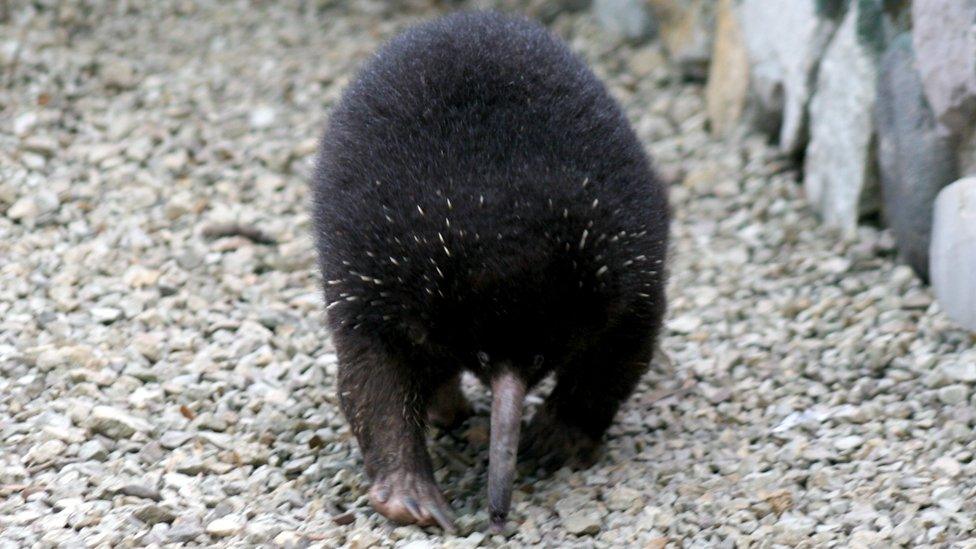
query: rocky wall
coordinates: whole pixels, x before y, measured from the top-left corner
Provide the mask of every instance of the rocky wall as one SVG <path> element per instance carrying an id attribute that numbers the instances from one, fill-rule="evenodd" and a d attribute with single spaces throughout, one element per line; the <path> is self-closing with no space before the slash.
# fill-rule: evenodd
<path id="1" fill-rule="evenodd" d="M 900 258 L 925 280 L 930 280 L 943 307 L 959 324 L 976 331 L 976 205 L 973 201 L 976 170 L 976 0 L 655 0 L 619 2 L 644 9 L 663 48 L 685 79 L 704 79 L 710 130 L 719 136 L 759 128 L 800 167 L 807 200 L 825 224 L 837 228 L 840 238 L 855 238 L 860 223 L 877 220 L 892 229 Z M 595 2 L 592 8 L 606 20 L 614 2 Z"/>

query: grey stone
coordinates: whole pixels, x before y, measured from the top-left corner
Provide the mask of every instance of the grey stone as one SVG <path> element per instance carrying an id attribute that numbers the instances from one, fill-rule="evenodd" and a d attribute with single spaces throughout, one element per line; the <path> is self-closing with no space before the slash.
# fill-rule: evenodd
<path id="1" fill-rule="evenodd" d="M 952 513 L 958 512 L 964 503 L 963 499 L 960 498 L 958 490 L 954 487 L 950 486 L 941 486 L 934 489 L 932 493 L 932 498 L 935 502 L 940 507 Z"/>
<path id="2" fill-rule="evenodd" d="M 20 136 L 24 136 L 29 134 L 39 122 L 39 118 L 36 112 L 28 111 L 16 116 L 13 121 L 12 128 L 15 135 Z"/>
<path id="3" fill-rule="evenodd" d="M 691 333 L 700 328 L 702 324 L 701 319 L 696 316 L 690 315 L 685 315 L 672 319 L 668 324 L 668 328 L 677 333 L 686 334 Z"/>
<path id="4" fill-rule="evenodd" d="M 194 518 L 185 519 L 182 516 L 174 521 L 172 526 L 166 535 L 168 540 L 178 543 L 187 543 L 195 539 L 204 533 L 204 530 L 198 519 Z"/>
<path id="5" fill-rule="evenodd" d="M 843 452 L 848 452 L 856 448 L 859 448 L 864 442 L 864 438 L 857 435 L 852 435 L 850 436 L 842 437 L 834 441 L 834 447 Z"/>
<path id="6" fill-rule="evenodd" d="M 92 432 L 99 433 L 114 439 L 128 438 L 138 432 L 147 432 L 151 430 L 151 425 L 143 419 L 131 415 L 122 410 L 106 406 L 96 406 L 92 410 L 88 423 L 88 427 Z"/>
<path id="7" fill-rule="evenodd" d="M 930 236 L 935 198 L 941 189 L 956 178 L 956 161 L 952 142 L 938 131 L 935 119 L 925 97 L 920 78 L 915 68 L 915 58 L 910 35 L 906 33 L 894 39 L 883 56 L 879 66 L 878 91 L 875 118 L 877 124 L 879 168 L 885 218 L 895 235 L 900 255 L 923 279 L 928 279 Z"/>
<path id="8" fill-rule="evenodd" d="M 654 33 L 655 25 L 645 3 L 639 0 L 594 0 L 592 6 L 593 13 L 599 24 L 609 33 L 632 42 L 641 42 L 651 37 Z"/>
<path id="9" fill-rule="evenodd" d="M 936 200 L 934 212 L 930 256 L 930 273 L 932 288 L 941 307 L 949 317 L 966 329 L 976 332 L 976 245 L 976 178 L 966 178 L 949 185 L 940 192 Z"/>
<path id="10" fill-rule="evenodd" d="M 780 0 L 743 0 L 739 7 L 739 18 L 751 63 L 751 85 L 760 110 L 781 120 L 777 123 L 779 147 L 786 152 L 797 152 L 804 144 L 806 110 L 813 88 L 813 80 L 822 54 L 836 26 L 835 22 L 818 14 L 816 0 L 792 0 L 788 6 Z"/>
<path id="11" fill-rule="evenodd" d="M 249 122 L 251 126 L 257 129 L 261 129 L 269 127 L 274 123 L 276 116 L 276 112 L 274 108 L 267 106 L 263 106 L 253 109 L 249 116 Z"/>
<path id="12" fill-rule="evenodd" d="M 976 363 L 970 362 L 954 362 L 943 363 L 940 367 L 943 373 L 950 379 L 954 381 L 970 383 L 976 383 Z"/>
<path id="13" fill-rule="evenodd" d="M 58 141 L 54 137 L 46 135 L 37 135 L 25 139 L 22 145 L 24 150 L 40 154 L 46 157 L 52 156 L 60 148 Z"/>
<path id="14" fill-rule="evenodd" d="M 123 276 L 123 281 L 128 285 L 134 288 L 138 288 L 149 287 L 155 285 L 160 276 L 159 272 L 135 265 L 127 269 Z M 142 336 L 147 336 L 152 334 L 139 334 Z"/>
<path id="15" fill-rule="evenodd" d="M 939 121 L 959 135 L 976 130 L 976 37 L 976 0 L 914 0 L 912 4 L 913 37 L 918 67 L 928 99 Z"/>
<path id="16" fill-rule="evenodd" d="M 594 502 L 582 497 L 567 497 L 556 503 L 555 508 L 563 526 L 567 531 L 578 536 L 596 534 L 601 530 L 605 515 L 605 511 Z"/>
<path id="17" fill-rule="evenodd" d="M 56 193 L 48 190 L 43 190 L 32 194 L 24 196 L 12 204 L 6 213 L 7 217 L 13 220 L 27 223 L 32 225 L 42 216 L 55 212 L 61 205 Z"/>
<path id="18" fill-rule="evenodd" d="M 641 505 L 643 501 L 643 497 L 640 491 L 624 486 L 616 486 L 609 491 L 605 496 L 605 501 L 609 509 L 613 511 L 625 511 Z"/>
<path id="19" fill-rule="evenodd" d="M 177 431 L 166 431 L 159 439 L 160 444 L 165 448 L 170 449 L 174 449 L 182 445 L 193 437 L 193 433 Z"/>
<path id="20" fill-rule="evenodd" d="M 110 324 L 122 317 L 122 311 L 113 307 L 93 307 L 91 310 L 91 314 L 94 320 L 103 324 Z"/>
<path id="21" fill-rule="evenodd" d="M 434 549 L 435 546 L 428 540 L 415 540 L 407 543 L 401 546 L 402 549 Z"/>
<path id="22" fill-rule="evenodd" d="M 968 390 L 966 386 L 961 384 L 956 384 L 943 387 L 937 391 L 939 400 L 948 405 L 954 405 L 962 403 L 968 398 Z"/>
<path id="23" fill-rule="evenodd" d="M 207 463 L 197 455 L 190 455 L 177 462 L 175 469 L 177 472 L 192 476 L 207 472 L 208 470 Z"/>
<path id="24" fill-rule="evenodd" d="M 809 537 L 818 523 L 810 517 L 785 514 L 775 523 L 774 530 L 775 542 L 789 546 L 795 546 L 799 545 L 809 538 Z"/>
<path id="25" fill-rule="evenodd" d="M 240 517 L 233 515 L 229 515 L 224 517 L 216 519 L 208 523 L 205 530 L 209 534 L 216 537 L 226 537 L 235 535 L 242 530 L 244 525 L 243 521 Z"/>
<path id="26" fill-rule="evenodd" d="M 957 477 L 961 472 L 962 468 L 958 461 L 946 456 L 944 456 L 934 461 L 933 468 L 943 474 L 943 476 L 950 477 Z"/>
<path id="27" fill-rule="evenodd" d="M 24 457 L 24 461 L 28 463 L 47 463 L 53 461 L 62 456 L 67 446 L 65 443 L 59 440 L 50 440 L 33 446 Z"/>
<path id="28" fill-rule="evenodd" d="M 303 538 L 298 532 L 292 531 L 283 531 L 276 535 L 273 540 L 276 545 L 280 547 L 297 547 Z"/>
<path id="29" fill-rule="evenodd" d="M 349 535 L 346 540 L 350 549 L 366 549 L 374 547 L 379 543 L 379 538 L 374 534 L 368 531 L 360 530 Z"/>
<path id="30" fill-rule="evenodd" d="M 89 460 L 104 461 L 108 455 L 104 446 L 99 440 L 89 440 L 83 444 L 79 449 L 78 454 L 79 459 L 85 461 Z"/>
<path id="31" fill-rule="evenodd" d="M 807 197 L 827 225 L 838 228 L 848 234 L 853 234 L 861 215 L 877 211 L 879 198 L 872 145 L 874 136 L 873 112 L 876 96 L 877 71 L 873 52 L 858 39 L 858 9 L 851 7 L 827 49 L 821 62 L 815 91 L 810 106 L 810 140 L 804 164 L 804 186 Z"/>
<path id="32" fill-rule="evenodd" d="M 0 181 L 0 206 L 5 205 L 12 205 L 17 199 L 17 190 L 12 183 L 5 181 Z"/>
<path id="33" fill-rule="evenodd" d="M 198 268 L 204 262 L 204 255 L 194 247 L 188 246 L 182 253 L 178 255 L 176 259 L 178 264 L 184 269 L 191 270 Z"/>
<path id="34" fill-rule="evenodd" d="M 155 362 L 161 359 L 163 343 L 162 338 L 159 334 L 151 333 L 143 333 L 137 335 L 131 342 L 133 348 L 150 361 Z"/>
<path id="35" fill-rule="evenodd" d="M 145 499 L 149 499 L 157 501 L 161 500 L 161 495 L 155 487 L 149 485 L 136 483 L 126 484 L 120 487 L 117 493 L 141 498 Z"/>
<path id="36" fill-rule="evenodd" d="M 145 505 L 134 512 L 133 516 L 139 520 L 149 525 L 154 525 L 158 523 L 169 523 L 174 521 L 176 516 L 172 510 L 163 505 L 154 503 Z"/>
<path id="37" fill-rule="evenodd" d="M 863 437 L 856 435 L 852 435 L 839 438 L 840 439 L 835 440 L 834 445 L 837 449 L 843 452 L 850 451 L 859 447 L 863 444 L 864 440 Z"/>

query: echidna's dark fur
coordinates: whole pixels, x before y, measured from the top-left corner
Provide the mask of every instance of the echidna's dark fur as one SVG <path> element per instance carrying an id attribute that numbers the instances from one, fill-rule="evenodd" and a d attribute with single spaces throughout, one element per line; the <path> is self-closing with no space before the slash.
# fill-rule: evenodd
<path id="1" fill-rule="evenodd" d="M 374 504 L 392 518 L 429 524 L 438 497 L 423 439 L 428 410 L 436 392 L 454 393 L 458 370 L 469 369 L 488 381 L 503 367 L 512 369 L 530 387 L 551 371 L 557 372 L 558 385 L 523 437 L 528 449 L 554 466 L 595 446 L 648 365 L 665 307 L 664 283 L 669 217 L 666 193 L 619 107 L 584 63 L 544 29 L 526 20 L 486 12 L 451 15 L 409 30 L 382 48 L 366 65 L 332 111 L 314 177 L 314 222 L 331 328 L 339 356 L 341 405 L 362 448 L 368 475 L 374 480 Z M 388 509 L 390 498 L 414 498 L 421 516 Z"/>

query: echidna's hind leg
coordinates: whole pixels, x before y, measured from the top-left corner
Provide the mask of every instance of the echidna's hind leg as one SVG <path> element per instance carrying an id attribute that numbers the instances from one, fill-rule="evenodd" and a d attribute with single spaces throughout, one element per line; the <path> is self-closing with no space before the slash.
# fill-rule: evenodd
<path id="1" fill-rule="evenodd" d="M 334 333 L 339 360 L 338 384 L 341 407 L 358 441 L 372 485 L 369 492 L 370 502 L 378 512 L 399 523 L 426 525 L 438 524 L 446 530 L 453 530 L 451 510 L 434 480 L 431 462 L 425 445 L 426 409 L 431 395 L 430 384 L 417 377 L 425 370 L 411 367 L 400 359 L 383 351 L 383 346 L 364 337 L 343 333 Z"/>
<path id="2" fill-rule="evenodd" d="M 543 405 L 537 410 L 523 436 L 520 454 L 525 460 L 547 471 L 552 471 L 562 466 L 585 467 L 591 464 L 604 435 L 623 401 L 630 396 L 641 377 L 647 370 L 653 355 L 658 322 L 648 322 L 647 316 L 635 315 L 621 322 L 572 364 L 557 368 L 557 384 Z"/>

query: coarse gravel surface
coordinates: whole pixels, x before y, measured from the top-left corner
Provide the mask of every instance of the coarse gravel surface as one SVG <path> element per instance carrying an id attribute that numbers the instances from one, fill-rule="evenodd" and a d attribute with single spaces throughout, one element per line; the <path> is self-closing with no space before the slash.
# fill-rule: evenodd
<path id="1" fill-rule="evenodd" d="M 807 547 L 969 546 L 976 526 L 976 354 L 973 336 L 953 327 L 909 268 L 897 265 L 890 232 L 865 226 L 849 240 L 821 227 L 804 202 L 795 166 L 755 135 L 718 141 L 708 136 L 700 84 L 679 82 L 654 45 L 619 45 L 602 33 L 589 12 L 559 15 L 550 25 L 605 78 L 672 187 L 674 248 L 668 328 L 662 343 L 671 363 L 659 362 L 618 416 L 599 462 L 589 470 L 518 480 L 510 531 L 488 534 L 485 491 L 487 421 L 484 391 L 472 386 L 482 413 L 458 432 L 431 437 L 437 477 L 458 515 L 459 537 L 390 524 L 369 509 L 358 451 L 336 406 L 334 353 L 325 330 L 307 210 L 307 182 L 317 140 L 330 106 L 359 63 L 396 30 L 446 10 L 440 2 L 363 3 L 170 1 L 72 2 L 13 0 L 8 21 L 0 24 L 0 547 L 211 545 L 472 547 L 476 546 Z"/>

